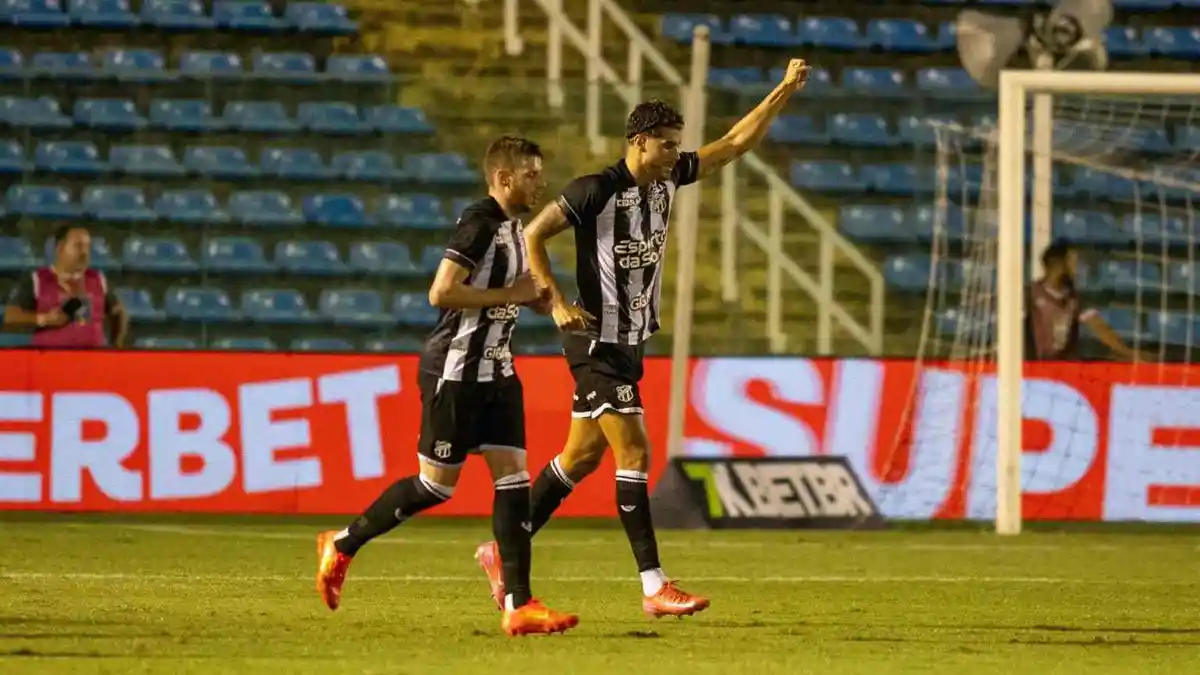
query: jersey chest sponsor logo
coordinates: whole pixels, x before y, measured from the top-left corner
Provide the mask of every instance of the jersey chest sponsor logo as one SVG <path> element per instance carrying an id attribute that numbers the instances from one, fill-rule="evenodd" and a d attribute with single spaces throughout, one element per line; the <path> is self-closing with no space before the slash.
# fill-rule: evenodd
<path id="1" fill-rule="evenodd" d="M 664 228 L 653 232 L 650 238 L 645 240 L 629 238 L 617 241 L 614 247 L 614 252 L 617 263 L 622 269 L 639 269 L 657 264 L 662 258 L 667 240 L 667 230 Z"/>
<path id="2" fill-rule="evenodd" d="M 621 208 L 630 208 L 640 205 L 640 196 L 638 188 L 634 187 L 628 189 L 624 192 L 618 195 L 616 201 L 616 207 Z"/>
<path id="3" fill-rule="evenodd" d="M 500 322 L 501 321 L 515 321 L 518 317 L 520 313 L 520 307 L 513 304 L 493 307 L 486 308 L 485 315 L 488 320 Z"/>
<path id="4" fill-rule="evenodd" d="M 640 293 L 631 297 L 629 301 L 630 309 L 633 311 L 639 311 L 644 309 L 651 304 L 652 296 L 652 288 L 647 288 Z"/>

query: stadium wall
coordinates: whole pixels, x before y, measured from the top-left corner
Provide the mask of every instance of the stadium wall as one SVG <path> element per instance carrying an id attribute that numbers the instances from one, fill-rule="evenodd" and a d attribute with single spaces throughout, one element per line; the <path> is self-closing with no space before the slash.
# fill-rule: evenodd
<path id="1" fill-rule="evenodd" d="M 264 354 L 0 350 L 0 510 L 336 514 L 358 512 L 394 477 L 414 471 L 418 426 L 417 357 L 345 354 Z M 994 377 L 959 365 L 890 360 L 783 358 L 712 358 L 693 361 L 686 426 L 686 452 L 699 456 L 846 455 L 886 516 L 893 518 L 990 518 L 994 506 Z M 1025 514 L 1034 519 L 1200 521 L 1200 379 L 1200 365 L 1030 364 L 1026 384 Z M 573 383 L 560 357 L 519 357 L 526 392 L 530 464 L 536 471 L 558 452 L 566 436 Z M 658 471 L 664 466 L 669 360 L 651 358 L 643 385 Z M 560 513 L 573 516 L 610 516 L 614 511 L 610 464 L 573 494 Z M 485 515 L 491 510 L 491 490 L 483 467 L 471 467 L 453 500 L 435 512 L 444 515 Z"/>

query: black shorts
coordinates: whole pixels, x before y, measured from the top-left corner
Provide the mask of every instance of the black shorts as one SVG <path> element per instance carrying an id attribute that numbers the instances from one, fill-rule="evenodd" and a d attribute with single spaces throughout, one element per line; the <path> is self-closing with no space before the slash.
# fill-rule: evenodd
<path id="1" fill-rule="evenodd" d="M 595 419 L 605 412 L 610 411 L 622 414 L 643 414 L 643 405 L 638 384 L 643 375 L 644 345 L 624 345 L 601 342 L 581 335 L 568 334 L 564 342 L 564 352 L 576 385 L 572 413 L 573 417 Z"/>
<path id="2" fill-rule="evenodd" d="M 423 371 L 419 376 L 422 405 L 422 417 L 418 451 L 424 461 L 440 466 L 457 466 L 464 463 L 468 454 L 483 450 L 525 450 L 525 425 L 522 384 L 516 376 L 483 383 L 444 380 Z"/>

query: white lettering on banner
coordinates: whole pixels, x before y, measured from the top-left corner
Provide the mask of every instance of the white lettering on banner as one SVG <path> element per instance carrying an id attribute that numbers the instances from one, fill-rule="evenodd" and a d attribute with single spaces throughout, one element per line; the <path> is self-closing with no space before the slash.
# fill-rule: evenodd
<path id="1" fill-rule="evenodd" d="M 209 389 L 178 389 L 174 390 L 151 391 L 148 396 L 149 430 L 149 490 L 151 499 L 177 499 L 202 497 L 219 494 L 232 484 L 236 473 L 236 453 L 223 439 L 232 424 L 230 409 L 223 396 Z M 202 460 L 201 470 L 184 473 L 181 460 L 188 455 Z M 185 430 L 181 427 L 186 416 L 198 420 L 197 428 Z"/>
<path id="2" fill-rule="evenodd" d="M 242 479 L 245 490 L 250 493 L 320 486 L 322 479 L 320 459 L 313 457 L 281 459 L 276 456 L 278 450 L 308 448 L 312 444 L 308 419 L 273 419 L 274 413 L 312 406 L 312 381 L 309 377 L 247 384 L 239 386 L 239 409 L 242 457 Z"/>
<path id="3" fill-rule="evenodd" d="M 1116 385 L 1112 389 L 1109 422 L 1109 449 L 1104 506 L 1104 519 L 1115 520 L 1200 521 L 1200 510 L 1195 507 L 1150 505 L 1147 490 L 1153 485 L 1200 489 L 1200 447 L 1165 447 L 1153 444 L 1154 429 L 1200 429 L 1200 389 L 1192 388 Z"/>
<path id="4" fill-rule="evenodd" d="M 719 464 L 713 467 L 714 481 L 717 493 L 720 497 L 727 516 L 733 518 L 751 516 L 755 514 L 755 507 L 743 497 L 739 491 L 733 487 L 732 479 L 727 466 Z"/>
<path id="5" fill-rule="evenodd" d="M 0 392 L 0 422 L 35 423 L 42 421 L 44 401 L 41 393 Z M 0 501 L 15 502 L 39 502 L 42 496 L 42 476 L 36 472 L 0 471 Z M 0 432 L 0 462 L 26 462 L 36 460 L 36 438 L 32 432 Z"/>
<path id="6" fill-rule="evenodd" d="M 51 459 L 50 494 L 53 501 L 61 503 L 74 503 L 82 500 L 82 480 L 84 472 L 88 472 L 101 491 L 116 501 L 138 501 L 143 497 L 142 478 L 139 471 L 125 468 L 122 463 L 134 453 L 140 441 L 139 419 L 136 411 L 125 398 L 115 394 L 100 392 L 56 393 L 51 400 Z M 83 438 L 86 422 L 100 422 L 104 428 L 103 437 L 91 441 Z"/>
<path id="7" fill-rule="evenodd" d="M 378 478 L 385 474 L 385 468 L 378 400 L 385 396 L 398 394 L 401 390 L 398 368 L 387 366 L 322 376 L 318 381 L 318 395 L 322 404 L 341 403 L 345 405 L 353 477 L 358 480 Z"/>
<path id="8" fill-rule="evenodd" d="M 749 517 L 774 518 L 835 517 L 867 516 L 875 513 L 869 502 L 863 499 L 843 464 L 826 465 L 810 463 L 747 463 L 733 464 L 733 473 L 743 490 L 734 489 L 732 477 L 726 465 L 718 464 L 713 467 L 714 485 L 724 508 L 726 517 L 733 518 Z"/>

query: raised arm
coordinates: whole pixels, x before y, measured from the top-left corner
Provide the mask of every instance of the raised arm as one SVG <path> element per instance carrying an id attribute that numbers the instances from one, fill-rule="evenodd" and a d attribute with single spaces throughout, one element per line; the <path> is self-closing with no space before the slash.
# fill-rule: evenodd
<path id="1" fill-rule="evenodd" d="M 738 122 L 721 138 L 700 148 L 698 178 L 704 178 L 757 146 L 765 136 L 771 124 L 784 108 L 792 95 L 803 88 L 811 70 L 803 59 L 792 59 L 789 63 L 783 79 L 762 102 Z"/>

